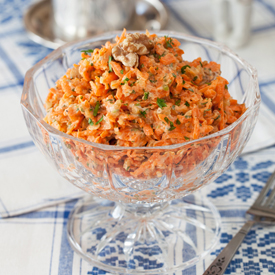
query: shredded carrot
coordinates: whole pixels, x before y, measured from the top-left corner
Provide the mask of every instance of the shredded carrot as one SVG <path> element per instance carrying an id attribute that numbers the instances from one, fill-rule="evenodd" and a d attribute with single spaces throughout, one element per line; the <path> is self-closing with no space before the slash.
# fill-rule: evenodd
<path id="1" fill-rule="evenodd" d="M 58 130 L 84 140 L 116 146 L 140 147 L 145 146 L 161 146 L 186 142 L 207 136 L 225 128 L 236 121 L 246 110 L 244 104 L 238 104 L 236 100 L 232 99 L 228 91 L 228 81 L 220 76 L 220 65 L 214 62 L 203 61 L 199 58 L 189 62 L 182 59 L 183 50 L 179 48 L 181 43 L 176 39 L 168 37 L 159 37 L 154 34 L 145 33 L 155 46 L 147 54 L 139 55 L 139 62 L 137 67 L 127 67 L 113 57 L 112 52 L 113 47 L 123 42 L 128 36 L 125 29 L 121 36 L 117 38 L 114 44 L 108 42 L 100 49 L 89 50 L 81 54 L 82 60 L 57 81 L 55 88 L 51 88 L 45 104 L 47 114 L 44 120 Z M 167 167 L 167 162 L 171 162 L 171 158 L 165 155 L 157 153 L 151 154 L 146 155 L 128 155 L 112 156 L 110 163 L 124 175 L 145 178 L 161 175 L 163 167 Z M 183 152 L 178 152 L 174 157 L 180 163 L 184 162 L 185 170 L 193 169 L 196 164 L 207 156 L 211 150 L 209 145 L 204 144 L 194 153 L 187 149 Z M 99 154 L 78 145 L 78 147 L 71 140 L 69 143 L 78 159 L 89 169 L 97 175 L 99 170 L 94 163 L 100 160 Z M 122 163 L 123 173 L 118 166 Z"/>

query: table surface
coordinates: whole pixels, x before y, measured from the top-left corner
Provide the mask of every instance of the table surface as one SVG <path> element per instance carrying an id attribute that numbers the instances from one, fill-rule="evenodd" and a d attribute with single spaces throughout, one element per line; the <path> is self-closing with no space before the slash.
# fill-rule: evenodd
<path id="1" fill-rule="evenodd" d="M 67 242 L 66 225 L 69 213 L 78 200 L 74 200 L 69 202 L 56 205 L 34 212 L 0 220 L 0 274 L 37 274 L 41 275 L 68 274 L 105 274 L 106 272 L 89 265 L 74 253 Z M 205 269 L 245 222 L 245 212 L 254 201 L 262 187 L 275 168 L 275 146 L 239 157 L 224 174 L 201 191 L 206 196 L 215 204 L 222 217 L 222 229 L 220 242 L 212 253 L 196 265 L 180 273 L 189 275 L 202 274 Z M 26 70 L 50 52 L 50 50 L 29 40 L 23 27 L 22 20 L 23 13 L 32 1 L 28 0 L 5 0 L 0 2 L 0 118 L 4 118 L 6 105 L 5 98 L 10 93 L 17 97 L 19 101 Z M 275 94 L 275 59 L 261 59 L 261 52 L 275 56 L 275 0 L 255 0 L 252 27 L 252 35 L 249 45 L 237 51 L 242 57 L 258 68 L 261 91 Z M 259 225 L 252 228 L 224 274 L 275 274 L 275 226 L 267 226 Z M 211 1 L 199 0 L 166 0 L 165 2 L 170 12 L 170 16 L 167 28 L 211 39 L 211 14 L 208 6 Z M 9 139 L 14 137 L 0 131 L 0 158 Z M 24 152 L 13 150 L 12 154 L 24 154 Z M 195 16 L 204 10 L 209 12 L 203 12 L 204 16 L 198 17 Z M 19 52 L 25 57 L 21 59 L 16 58 Z M 0 172 L 0 185 L 4 185 Z M 264 70 L 268 63 L 270 71 Z M 36 150 L 31 144 L 31 150 Z"/>

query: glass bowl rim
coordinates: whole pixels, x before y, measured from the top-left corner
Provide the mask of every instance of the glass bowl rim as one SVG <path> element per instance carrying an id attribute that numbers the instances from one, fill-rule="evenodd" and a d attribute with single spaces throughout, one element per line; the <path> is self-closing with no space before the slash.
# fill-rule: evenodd
<path id="1" fill-rule="evenodd" d="M 255 97 L 253 106 L 247 108 L 247 109 L 243 115 L 233 123 L 224 129 L 210 135 L 197 139 L 182 143 L 178 143 L 170 145 L 162 146 L 148 147 L 144 146 L 140 147 L 118 146 L 102 144 L 89 141 L 69 135 L 56 129 L 47 123 L 30 110 L 26 102 L 25 95 L 28 94 L 29 88 L 33 80 L 33 74 L 47 62 L 55 60 L 57 56 L 61 56 L 64 50 L 72 46 L 82 44 L 86 41 L 90 43 L 95 42 L 103 37 L 110 36 L 120 35 L 122 31 L 117 30 L 115 31 L 105 32 L 91 37 L 67 43 L 60 47 L 54 50 L 28 70 L 25 75 L 24 84 L 20 102 L 21 106 L 25 108 L 46 131 L 54 135 L 63 137 L 63 138 L 75 140 L 75 141 L 87 144 L 87 145 L 108 151 L 111 150 L 160 150 L 175 149 L 179 148 L 208 139 L 214 138 L 218 136 L 222 136 L 227 134 L 244 120 L 253 110 L 259 106 L 261 99 L 258 82 L 257 70 L 245 60 L 240 57 L 225 45 L 221 43 L 202 38 L 196 37 L 188 34 L 167 30 L 157 31 L 153 32 L 159 35 L 166 35 L 177 36 L 181 38 L 195 43 L 207 45 L 217 49 L 218 50 L 225 53 L 243 65 L 250 73 L 250 82 L 246 90 L 252 86 L 255 91 Z M 143 33 L 146 31 L 137 31 L 126 31 L 130 33 L 138 32 Z"/>

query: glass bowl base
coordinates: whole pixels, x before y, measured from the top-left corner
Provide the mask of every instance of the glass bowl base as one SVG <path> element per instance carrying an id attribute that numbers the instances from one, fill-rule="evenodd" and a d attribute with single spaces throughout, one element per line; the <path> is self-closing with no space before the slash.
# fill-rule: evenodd
<path id="1" fill-rule="evenodd" d="M 90 196 L 80 200 L 70 215 L 68 223 L 68 237 L 71 247 L 82 257 L 94 266 L 112 273 L 129 274 L 161 274 L 185 269 L 195 264 L 209 253 L 219 241 L 221 220 L 218 212 L 213 204 L 201 195 L 201 191 L 183 198 L 165 203 L 143 204 L 124 204 L 96 198 Z"/>

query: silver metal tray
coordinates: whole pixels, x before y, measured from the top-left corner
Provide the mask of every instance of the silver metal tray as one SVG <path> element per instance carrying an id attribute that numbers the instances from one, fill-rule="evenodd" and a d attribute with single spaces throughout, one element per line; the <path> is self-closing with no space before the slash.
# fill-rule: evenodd
<path id="1" fill-rule="evenodd" d="M 35 42 L 42 45 L 53 49 L 57 48 L 67 42 L 67 41 L 62 40 L 55 35 L 53 31 L 55 27 L 53 17 L 52 6 L 50 0 L 44 0 L 31 6 L 27 11 L 24 16 L 24 24 L 28 34 L 29 38 Z M 167 22 L 168 16 L 167 10 L 163 4 L 158 0 L 135 0 L 136 4 L 135 13 L 131 23 L 127 27 L 128 30 L 159 30 L 164 28 Z"/>

